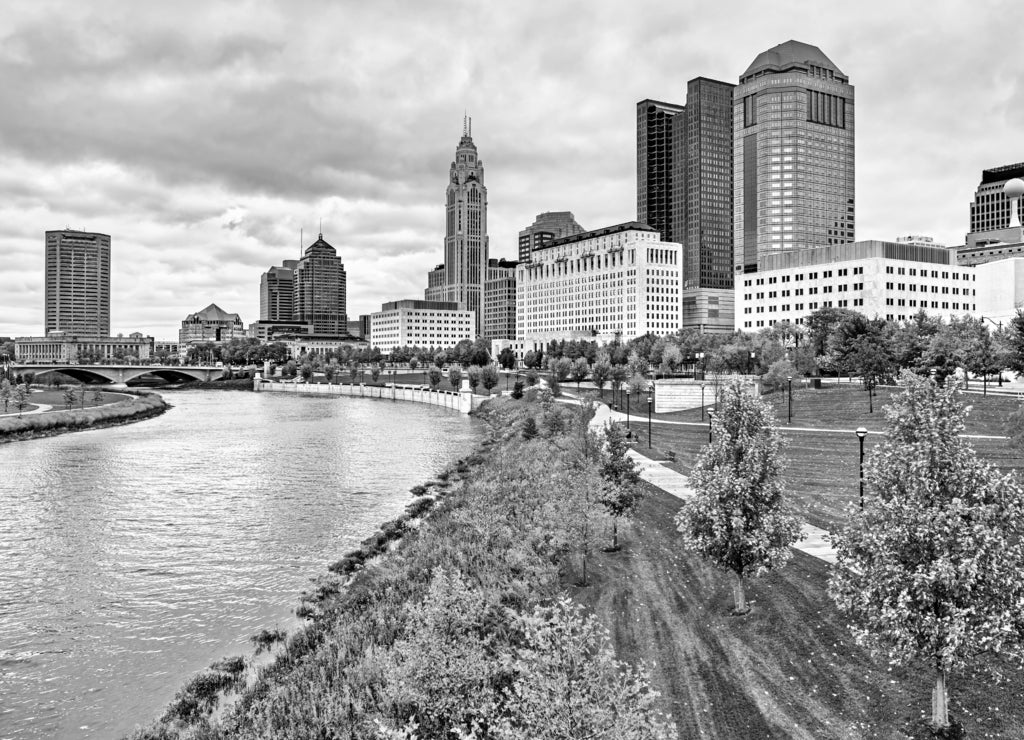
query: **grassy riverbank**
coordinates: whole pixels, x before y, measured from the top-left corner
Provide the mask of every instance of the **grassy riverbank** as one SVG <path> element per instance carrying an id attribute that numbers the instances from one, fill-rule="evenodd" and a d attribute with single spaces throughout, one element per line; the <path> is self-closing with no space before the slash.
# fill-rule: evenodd
<path id="1" fill-rule="evenodd" d="M 316 584 L 297 613 L 309 620 L 306 627 L 292 636 L 234 704 L 215 721 L 208 715 L 222 691 L 236 689 L 245 662 L 222 660 L 184 686 L 158 725 L 136 732 L 134 738 L 401 738 L 415 725 L 418 738 L 452 737 L 455 730 L 481 737 L 543 738 L 553 727 L 560 737 L 584 737 L 599 730 L 607 737 L 658 738 L 675 736 L 651 706 L 644 676 L 618 666 L 600 627 L 566 599 L 560 579 L 568 560 L 594 545 L 599 452 L 585 434 L 581 411 L 549 403 L 497 399 L 481 411 L 493 431 L 478 451 L 420 489 L 404 518 L 387 524 L 360 549 L 341 558 Z M 274 644 L 278 636 L 270 633 L 258 637 L 261 644 Z"/>
<path id="2" fill-rule="evenodd" d="M 129 395 L 124 400 L 108 405 L 56 411 L 22 416 L 9 416 L 0 418 L 0 443 L 23 440 L 89 429 L 94 429 L 137 421 L 164 413 L 169 406 L 158 394 Z"/>

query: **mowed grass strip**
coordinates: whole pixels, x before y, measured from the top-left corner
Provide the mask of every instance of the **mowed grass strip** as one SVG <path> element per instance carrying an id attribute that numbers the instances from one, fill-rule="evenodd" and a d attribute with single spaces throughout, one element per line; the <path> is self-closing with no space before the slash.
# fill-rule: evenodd
<path id="1" fill-rule="evenodd" d="M 856 386 L 843 385 L 794 392 L 794 414 L 791 426 L 786 424 L 787 396 L 777 393 L 765 397 L 775 407 L 785 443 L 784 453 L 787 463 L 784 473 L 790 509 L 815 526 L 831 531 L 846 523 L 846 506 L 859 503 L 859 441 L 853 430 L 862 425 L 869 430 L 865 443 L 865 460 L 888 428 L 882 408 L 896 388 L 878 388 L 873 415 L 867 412 L 865 391 Z M 640 453 L 665 460 L 670 452 L 676 453 L 676 461 L 667 465 L 687 475 L 708 440 L 708 418 L 706 414 L 702 426 L 653 425 L 652 449 L 647 449 L 647 418 L 634 418 L 630 424 L 642 437 L 634 446 Z M 1016 398 L 965 394 L 964 403 L 972 407 L 964 434 L 999 437 L 1005 435 L 1009 416 L 1020 404 Z M 1004 473 L 1014 471 L 1024 477 L 1024 451 L 1007 439 L 970 439 L 970 443 L 980 457 Z M 679 420 L 700 423 L 700 409 L 672 414 Z M 840 431 L 801 431 L 805 428 Z"/>
<path id="2" fill-rule="evenodd" d="M 744 617 L 730 617 L 732 600 L 729 577 L 684 550 L 673 520 L 681 502 L 651 486 L 634 521 L 620 528 L 623 551 L 597 554 L 589 564 L 591 587 L 575 588 L 576 573 L 566 572 L 562 581 L 577 599 L 594 611 L 609 629 L 620 660 L 646 662 L 662 708 L 677 722 L 680 738 L 802 738 L 806 740 L 928 737 L 922 719 L 929 710 L 932 675 L 928 669 L 893 669 L 856 646 L 843 620 L 825 592 L 829 565 L 799 551 L 782 571 L 748 582 L 753 611 Z M 1024 734 L 1024 676 L 1017 666 L 995 662 L 1004 679 L 996 683 L 978 666 L 950 677 L 952 718 L 964 723 L 969 737 L 1021 738 Z"/>

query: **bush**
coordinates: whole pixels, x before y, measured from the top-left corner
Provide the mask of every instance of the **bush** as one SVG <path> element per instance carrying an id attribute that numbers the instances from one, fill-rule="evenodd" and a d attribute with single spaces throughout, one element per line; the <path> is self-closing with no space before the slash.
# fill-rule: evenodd
<path id="1" fill-rule="evenodd" d="M 420 518 L 432 509 L 435 503 L 435 499 L 428 497 L 422 497 L 406 507 L 407 515 L 411 518 Z"/>
<path id="2" fill-rule="evenodd" d="M 561 392 L 560 382 L 553 376 L 549 378 L 547 386 L 551 393 L 554 397 L 560 396 Z"/>
<path id="3" fill-rule="evenodd" d="M 258 633 L 250 637 L 250 642 L 255 646 L 257 656 L 265 651 L 270 650 L 274 644 L 285 641 L 287 633 L 283 630 L 279 629 L 271 630 L 263 629 Z"/>
<path id="4" fill-rule="evenodd" d="M 795 367 L 789 360 L 781 359 L 771 365 L 767 373 L 762 378 L 762 392 L 766 393 L 788 389 L 788 378 L 794 378 L 798 375 Z"/>
<path id="5" fill-rule="evenodd" d="M 512 398 L 519 400 L 523 397 L 524 383 L 520 380 L 516 380 L 514 384 L 513 389 L 511 394 Z"/>

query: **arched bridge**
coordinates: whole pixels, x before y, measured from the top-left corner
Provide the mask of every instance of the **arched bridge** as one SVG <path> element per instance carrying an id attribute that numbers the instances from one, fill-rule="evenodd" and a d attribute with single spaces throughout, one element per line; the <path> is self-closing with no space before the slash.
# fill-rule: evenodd
<path id="1" fill-rule="evenodd" d="M 226 368 L 203 366 L 136 365 L 102 364 L 92 365 L 65 363 L 49 364 L 14 364 L 10 366 L 12 373 L 23 374 L 31 371 L 38 378 L 52 372 L 59 372 L 84 383 L 93 384 L 109 384 L 124 386 L 130 381 L 147 374 L 158 376 L 170 382 L 213 381 L 224 378 Z"/>

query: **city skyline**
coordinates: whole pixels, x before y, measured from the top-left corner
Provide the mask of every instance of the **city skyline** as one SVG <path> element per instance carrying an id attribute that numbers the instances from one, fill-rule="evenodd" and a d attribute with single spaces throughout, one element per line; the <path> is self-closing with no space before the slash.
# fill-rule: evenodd
<path id="1" fill-rule="evenodd" d="M 319 221 L 349 273 L 349 316 L 375 311 L 384 302 L 422 294 L 425 273 L 444 258 L 445 207 L 436 178 L 448 168 L 465 111 L 475 119 L 474 137 L 488 166 L 490 257 L 515 259 L 519 231 L 545 210 L 571 210 L 581 223 L 597 226 L 633 220 L 636 200 L 635 104 L 641 99 L 682 100 L 688 79 L 703 75 L 734 84 L 756 54 L 792 38 L 819 47 L 855 82 L 857 90 L 857 239 L 891 239 L 910 233 L 931 235 L 944 244 L 961 243 L 969 228 L 969 209 L 981 171 L 1024 160 L 1015 144 L 1014 111 L 1024 110 L 1024 88 L 1003 50 L 1012 48 L 1024 8 L 997 2 L 979 13 L 965 3 L 940 7 L 918 3 L 862 8 L 803 7 L 791 14 L 702 10 L 608 3 L 551 7 L 534 2 L 490 9 L 462 3 L 404 6 L 401 14 L 353 3 L 191 7 L 176 12 L 100 2 L 88 4 L 15 4 L 8 9 L 0 76 L 14 105 L 0 122 L 0 199 L 5 288 L 0 294 L 0 335 L 40 335 L 44 320 L 44 232 L 68 227 L 111 234 L 111 331 L 173 337 L 183 317 L 214 301 L 250 324 L 259 317 L 259 278 L 270 266 L 299 256 L 301 228 L 308 244 Z"/>

